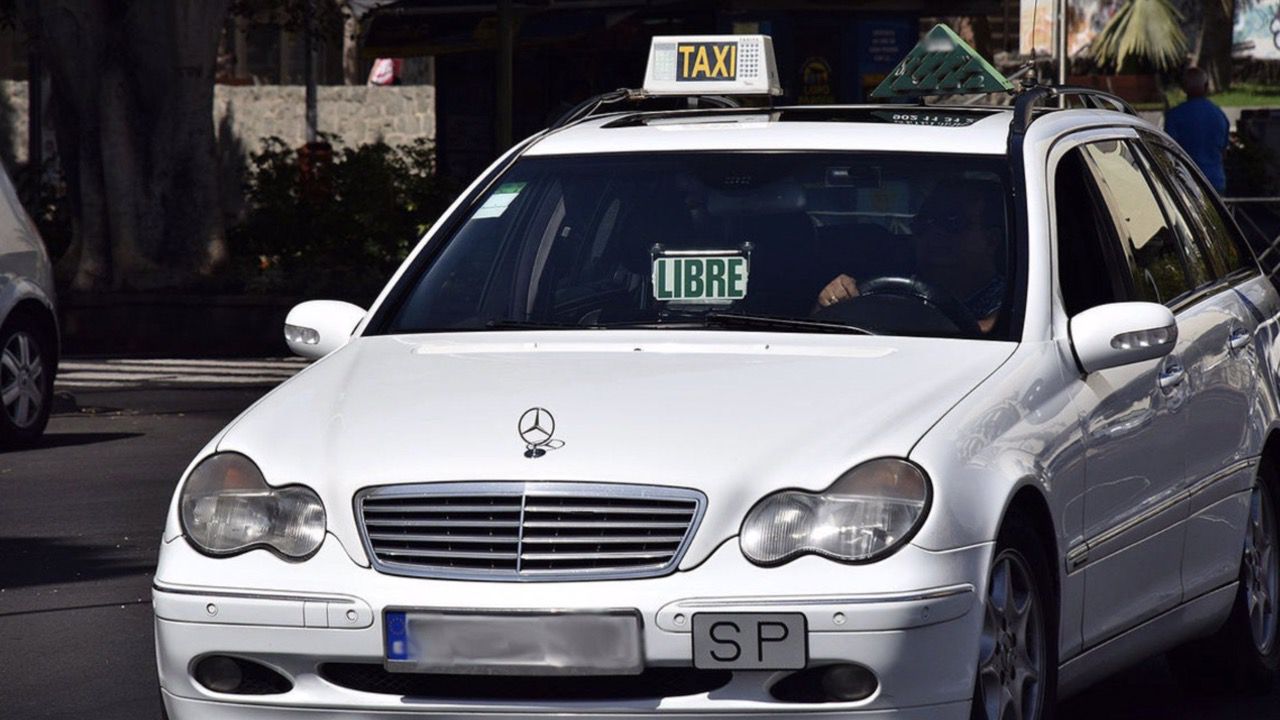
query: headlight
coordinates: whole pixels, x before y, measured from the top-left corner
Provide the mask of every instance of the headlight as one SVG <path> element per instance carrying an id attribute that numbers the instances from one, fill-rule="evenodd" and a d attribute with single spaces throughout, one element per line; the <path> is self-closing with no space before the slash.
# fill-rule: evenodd
<path id="1" fill-rule="evenodd" d="M 185 535 L 197 549 L 209 554 L 223 556 L 235 554 L 259 547 L 266 547 L 285 557 L 299 559 L 309 556 L 319 548 L 325 536 L 325 513 L 320 498 L 310 489 L 300 486 L 270 487 L 257 466 L 245 456 L 235 453 L 219 453 L 206 458 L 194 468 L 181 491 L 180 514 Z"/>
<path id="2" fill-rule="evenodd" d="M 896 459 L 878 459 L 860 465 L 847 472 L 828 488 L 818 493 L 790 490 L 764 497 L 747 515 L 740 534 L 741 549 L 748 559 L 759 565 L 778 565 L 804 554 L 815 554 L 844 562 L 859 562 L 877 559 L 895 550 L 911 536 L 924 518 L 930 496 L 930 484 L 922 470 L 908 461 Z"/>

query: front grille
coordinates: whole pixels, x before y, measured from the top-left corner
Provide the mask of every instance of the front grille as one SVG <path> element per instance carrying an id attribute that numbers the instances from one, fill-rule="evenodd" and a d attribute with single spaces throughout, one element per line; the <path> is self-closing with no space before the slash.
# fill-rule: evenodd
<path id="1" fill-rule="evenodd" d="M 640 577 L 664 574 L 675 569 L 702 515 L 705 497 L 694 490 L 653 486 L 576 483 L 483 482 L 382 486 L 361 491 L 356 497 L 356 513 L 365 545 L 377 570 L 391 574 L 434 577 L 524 581 Z"/>

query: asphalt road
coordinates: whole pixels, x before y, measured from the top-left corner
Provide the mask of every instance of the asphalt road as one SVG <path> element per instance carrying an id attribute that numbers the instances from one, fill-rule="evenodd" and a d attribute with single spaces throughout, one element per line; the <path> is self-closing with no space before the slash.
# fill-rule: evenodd
<path id="1" fill-rule="evenodd" d="M 263 393 L 265 388 L 208 384 L 197 389 L 145 388 L 73 389 L 78 408 L 65 403 L 39 448 L 0 455 L 0 719 L 149 720 L 160 716 L 155 670 L 149 591 L 163 521 L 174 483 L 192 457 L 218 429 Z M 1280 690 L 1263 697 L 1205 697 L 1188 692 L 1174 680 L 1163 660 L 1156 658 L 1064 704 L 1058 715 L 1063 720 L 1280 718 Z"/>

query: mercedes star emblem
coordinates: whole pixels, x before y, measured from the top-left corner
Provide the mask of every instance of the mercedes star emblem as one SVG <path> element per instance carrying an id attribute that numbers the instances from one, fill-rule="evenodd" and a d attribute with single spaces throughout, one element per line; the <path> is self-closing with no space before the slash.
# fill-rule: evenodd
<path id="1" fill-rule="evenodd" d="M 533 459 L 545 455 L 548 449 L 557 449 L 563 445 L 563 441 L 553 440 L 555 429 L 555 418 L 546 408 L 534 407 L 524 412 L 521 416 L 518 423 L 518 432 L 526 447 L 524 454 L 527 458 Z"/>

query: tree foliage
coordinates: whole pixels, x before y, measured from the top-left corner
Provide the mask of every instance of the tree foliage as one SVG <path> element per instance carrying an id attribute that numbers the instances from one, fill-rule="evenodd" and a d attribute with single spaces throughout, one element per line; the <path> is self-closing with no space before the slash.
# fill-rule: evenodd
<path id="1" fill-rule="evenodd" d="M 253 291 L 336 297 L 367 305 L 430 225 L 450 203 L 456 189 L 436 175 L 434 148 L 424 139 L 395 147 L 382 142 L 334 151 L 331 159 L 308 166 L 300 161 L 299 153 L 278 138 L 269 138 L 260 152 L 253 154 L 246 191 L 248 204 L 246 221 L 229 232 L 230 249 Z"/>
<path id="2" fill-rule="evenodd" d="M 228 15 L 268 17 L 299 33 L 341 23 L 341 0 L 0 0 L 0 23 L 16 19 L 37 45 L 52 88 L 53 120 L 72 221 L 70 246 L 59 265 L 59 278 L 73 290 L 146 289 L 187 285 L 223 266 L 227 258 L 216 167 L 212 108 L 217 49 Z"/>
<path id="3" fill-rule="evenodd" d="M 1187 39 L 1181 28 L 1182 16 L 1170 0 L 1128 0 L 1112 17 L 1092 43 L 1091 54 L 1099 66 L 1121 71 L 1133 68 L 1136 64 L 1144 64 L 1157 70 L 1168 71 L 1179 67 L 1186 61 Z"/>

